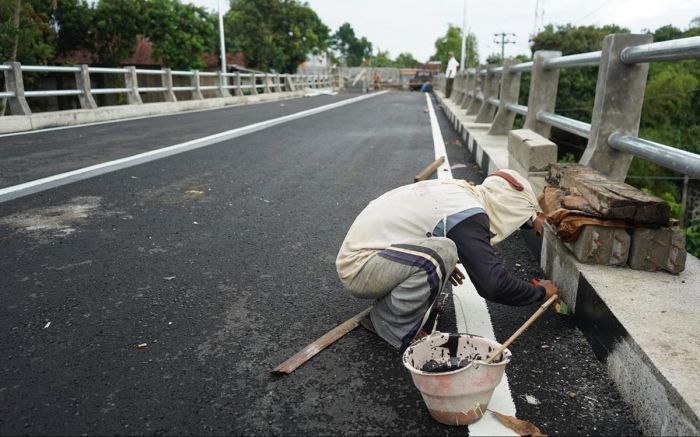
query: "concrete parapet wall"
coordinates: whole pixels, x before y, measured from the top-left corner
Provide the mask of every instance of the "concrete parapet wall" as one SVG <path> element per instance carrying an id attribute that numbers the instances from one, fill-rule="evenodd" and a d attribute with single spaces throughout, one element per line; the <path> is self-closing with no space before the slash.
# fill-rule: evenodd
<path id="1" fill-rule="evenodd" d="M 541 263 L 547 277 L 557 282 L 561 297 L 571 308 L 577 325 L 586 335 L 598 358 L 605 363 L 608 371 L 626 403 L 631 407 L 645 434 L 656 435 L 700 435 L 700 429 L 700 356 L 697 352 L 700 348 L 700 320 L 697 316 L 700 308 L 700 260 L 688 254 L 684 270 L 677 275 L 661 272 L 650 272 L 621 267 L 587 264 L 578 261 L 570 249 L 556 237 L 550 228 L 546 225 L 542 244 Z M 453 101 L 445 98 L 441 91 L 436 90 L 435 94 L 447 116 L 466 143 L 469 151 L 484 173 L 509 166 L 508 139 L 507 135 L 488 135 L 489 124 L 478 123 Z M 626 250 L 632 251 L 630 239 L 613 234 L 590 235 L 572 249 L 591 256 L 620 256 Z M 528 171 L 531 184 L 540 193 L 545 184 L 544 178 Z M 600 249 L 594 240 L 608 244 Z"/>
<path id="2" fill-rule="evenodd" d="M 302 97 L 306 95 L 306 91 L 294 91 L 246 96 L 215 98 L 174 102 L 163 102 L 138 105 L 109 106 L 89 110 L 85 109 L 38 113 L 30 115 L 7 116 L 0 118 L 0 134 L 19 132 L 40 129 L 68 126 L 130 118 L 169 114 L 186 111 L 220 108 L 225 106 L 240 105 Z"/>
<path id="3" fill-rule="evenodd" d="M 527 176 L 528 172 L 544 172 L 549 164 L 556 162 L 557 158 L 557 145 L 548 139 L 529 129 L 512 130 L 508 134 L 508 142 L 509 164 L 512 168 L 514 164 L 518 165 L 524 169 L 523 176 Z"/>

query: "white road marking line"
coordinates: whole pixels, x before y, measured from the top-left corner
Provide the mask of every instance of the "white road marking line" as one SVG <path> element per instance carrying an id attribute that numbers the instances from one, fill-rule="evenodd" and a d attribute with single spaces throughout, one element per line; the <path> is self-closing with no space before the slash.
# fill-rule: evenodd
<path id="1" fill-rule="evenodd" d="M 83 180 L 118 170 L 131 167 L 188 151 L 212 145 L 281 124 L 361 101 L 387 93 L 389 91 L 383 91 L 375 93 L 364 95 L 268 120 L 178 144 L 107 162 L 94 165 L 24 183 L 0 189 L 0 203 L 78 181 Z"/>
<path id="2" fill-rule="evenodd" d="M 67 126 L 62 126 L 23 131 L 0 134 L 0 138 L 13 136 L 26 135 L 62 130 L 102 125 L 139 120 L 149 118 L 155 118 L 210 111 L 233 108 L 244 106 L 259 104 L 281 102 L 294 99 L 302 99 L 305 97 L 314 97 L 322 94 L 333 95 L 336 94 L 319 93 L 318 94 L 287 98 L 288 99 L 273 100 L 250 103 L 238 103 L 229 105 L 214 107 L 193 109 L 168 113 L 146 115 L 124 118 L 85 123 Z"/>
<path id="3" fill-rule="evenodd" d="M 458 268 L 464 273 L 466 279 L 463 284 L 453 288 L 454 301 L 458 332 L 473 334 L 496 340 L 485 300 L 479 296 L 463 267 L 458 264 Z M 451 179 L 452 175 L 447 156 L 444 142 L 430 97 L 426 94 L 436 159 L 440 156 L 445 156 L 445 162 L 439 167 L 437 175 L 438 179 Z M 481 419 L 473 424 L 469 425 L 469 436 L 518 436 L 510 429 L 505 426 L 488 410 Z M 517 414 L 506 374 L 498 386 L 497 386 L 489 403 L 488 409 L 512 416 Z M 468 314 L 469 321 L 465 320 Z"/>

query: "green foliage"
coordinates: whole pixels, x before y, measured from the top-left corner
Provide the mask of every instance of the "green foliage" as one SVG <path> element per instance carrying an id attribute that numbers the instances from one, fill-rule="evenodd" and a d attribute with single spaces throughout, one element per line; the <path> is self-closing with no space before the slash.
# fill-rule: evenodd
<path id="1" fill-rule="evenodd" d="M 137 40 L 137 35 L 141 34 L 146 27 L 145 17 L 147 9 L 144 0 L 101 0 L 95 5 L 93 27 L 94 31 L 93 52 L 96 56 L 97 62 L 104 65 L 118 65 L 121 60 L 131 56 Z"/>
<path id="2" fill-rule="evenodd" d="M 64 56 L 74 51 L 81 50 L 91 52 L 95 49 L 96 39 L 94 26 L 95 10 L 86 0 L 58 0 L 52 19 L 54 27 L 58 29 L 58 35 L 56 48 L 58 56 Z"/>
<path id="3" fill-rule="evenodd" d="M 353 27 L 348 23 L 343 23 L 333 35 L 331 41 L 332 48 L 338 53 L 341 60 L 349 67 L 360 66 L 372 56 L 372 43 L 368 41 L 365 37 L 358 38 L 355 33 Z"/>
<path id="4" fill-rule="evenodd" d="M 440 61 L 442 70 L 446 69 L 448 58 L 447 53 L 452 51 L 458 61 L 461 54 L 462 32 L 460 28 L 454 25 L 450 24 L 444 37 L 438 38 L 435 42 L 435 52 L 430 59 L 432 61 Z M 478 43 L 475 35 L 470 33 L 467 38 L 467 48 L 468 46 L 467 58 L 469 62 L 468 67 L 477 66 L 479 61 L 478 52 Z"/>
<path id="5" fill-rule="evenodd" d="M 384 51 L 378 50 L 377 54 L 369 59 L 368 65 L 371 67 L 394 67 L 395 65 L 394 61 L 391 59 L 388 51 Z"/>
<path id="6" fill-rule="evenodd" d="M 19 29 L 14 28 L 14 17 L 16 4 L 15 0 L 0 0 L 0 54 L 4 60 L 11 60 L 16 37 L 18 43 L 16 61 L 27 64 L 45 64 L 54 57 L 55 51 L 54 42 L 56 38 L 56 34 L 49 21 L 50 2 L 37 0 L 25 0 L 21 2 Z"/>
<path id="7" fill-rule="evenodd" d="M 693 219 L 690 225 L 683 229 L 686 236 L 686 249 L 688 252 L 696 257 L 700 257 L 700 217 Z"/>
<path id="8" fill-rule="evenodd" d="M 323 50 L 327 47 L 329 40 L 329 30 L 312 9 L 296 0 L 231 0 L 231 8 L 225 17 L 226 43 L 230 51 L 243 51 L 248 65 L 259 70 L 274 70 L 286 73 L 294 73 L 301 62 L 305 61 L 307 53 Z"/>
<path id="9" fill-rule="evenodd" d="M 203 8 L 194 6 L 190 4 L 184 4 L 177 0 L 150 0 L 146 14 L 145 34 L 153 44 L 153 59 L 162 58 L 165 65 L 175 69 L 199 69 L 205 66 L 202 56 L 205 52 L 217 53 L 214 41 L 219 41 L 213 37 L 218 33 L 216 19 Z"/>
<path id="10" fill-rule="evenodd" d="M 398 55 L 394 62 L 395 66 L 399 68 L 416 68 L 420 66 L 421 62 L 414 58 L 412 54 L 407 52 L 405 52 Z"/>
<path id="11" fill-rule="evenodd" d="M 576 157 L 573 153 L 566 153 L 557 161 L 560 163 L 574 163 L 578 162 L 577 158 Z"/>

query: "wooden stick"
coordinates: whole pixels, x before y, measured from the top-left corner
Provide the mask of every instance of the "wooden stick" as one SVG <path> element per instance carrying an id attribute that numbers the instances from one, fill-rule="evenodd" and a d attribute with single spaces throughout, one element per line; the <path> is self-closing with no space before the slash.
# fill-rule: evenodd
<path id="1" fill-rule="evenodd" d="M 422 170 L 419 174 L 414 177 L 414 182 L 422 181 L 426 179 L 435 172 L 440 165 L 445 161 L 445 156 L 441 156 L 432 163 Z"/>
<path id="2" fill-rule="evenodd" d="M 289 374 L 305 363 L 311 358 L 357 327 L 361 319 L 371 311 L 372 307 L 370 307 L 342 323 L 331 330 L 279 365 L 270 372 L 274 373 Z"/>
<path id="3" fill-rule="evenodd" d="M 506 342 L 502 344 L 500 348 L 494 352 L 494 353 L 491 357 L 484 361 L 485 364 L 490 364 L 496 357 L 500 356 L 503 351 L 526 330 L 537 318 L 543 314 L 548 307 L 560 296 L 556 295 L 553 295 L 521 326 Z"/>

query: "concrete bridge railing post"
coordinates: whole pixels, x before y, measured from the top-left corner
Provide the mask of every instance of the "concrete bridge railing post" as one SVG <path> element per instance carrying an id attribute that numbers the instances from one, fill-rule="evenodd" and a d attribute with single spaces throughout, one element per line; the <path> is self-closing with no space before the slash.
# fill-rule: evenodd
<path id="1" fill-rule="evenodd" d="M 455 82 L 452 94 L 452 100 L 455 104 L 459 105 L 464 99 L 464 87 L 466 83 L 466 72 L 463 70 L 459 70 L 455 78 Z"/>
<path id="2" fill-rule="evenodd" d="M 9 69 L 4 70 L 4 75 L 6 91 L 14 93 L 14 97 L 8 97 L 9 106 L 12 114 L 15 115 L 30 115 L 31 111 L 24 95 L 24 88 L 21 68 L 21 64 L 17 62 L 6 62 L 3 64 L 9 67 Z"/>
<path id="3" fill-rule="evenodd" d="M 492 98 L 498 97 L 498 93 L 500 82 L 500 76 L 491 71 L 496 67 L 491 64 L 487 66 L 486 74 L 484 78 L 483 97 L 475 122 L 480 123 L 490 123 L 493 119 L 496 107 L 488 102 L 491 97 Z"/>
<path id="4" fill-rule="evenodd" d="M 223 72 L 219 71 L 217 76 L 218 82 L 218 83 L 217 97 L 228 97 L 231 95 L 226 87 L 227 85 L 228 87 L 228 78 Z"/>
<path id="5" fill-rule="evenodd" d="M 475 72 L 474 86 L 472 89 L 472 98 L 467 108 L 466 115 L 477 115 L 481 106 L 481 102 L 478 97 L 479 93 L 483 91 L 483 86 L 485 77 L 485 73 L 481 71 L 486 67 L 484 65 L 480 65 Z"/>
<path id="6" fill-rule="evenodd" d="M 633 156 L 627 153 L 614 150 L 608 146 L 608 138 L 614 131 L 637 136 L 639 127 L 649 63 L 627 65 L 620 60 L 621 51 L 628 46 L 647 44 L 652 41 L 652 35 L 632 34 L 613 34 L 605 37 L 599 67 L 589 140 L 580 162 L 597 170 L 614 180 L 624 181 Z"/>
<path id="7" fill-rule="evenodd" d="M 537 51 L 534 55 L 531 81 L 529 91 L 528 108 L 524 128 L 532 130 L 544 137 L 548 138 L 551 130 L 551 125 L 537 121 L 537 113 L 541 111 L 554 112 L 555 107 L 559 76 L 559 68 L 548 70 L 544 69 L 544 63 L 547 59 L 559 57 L 563 54 L 559 51 Z"/>
<path id="8" fill-rule="evenodd" d="M 192 92 L 192 100 L 199 100 L 203 99 L 203 95 L 201 89 L 201 84 L 199 70 L 192 70 L 191 85 L 194 89 Z"/>
<path id="9" fill-rule="evenodd" d="M 271 93 L 270 84 L 271 79 L 270 78 L 270 74 L 265 72 L 263 81 L 264 87 L 264 93 L 267 94 Z"/>
<path id="10" fill-rule="evenodd" d="M 280 79 L 280 75 L 278 72 L 275 76 L 275 90 L 277 93 L 281 93 L 282 91 L 281 83 Z"/>
<path id="11" fill-rule="evenodd" d="M 235 72 L 234 80 L 234 84 L 235 88 L 234 87 L 234 92 L 236 96 L 241 96 L 243 95 L 243 91 L 241 87 L 241 81 L 240 72 L 236 71 L 238 72 Z"/>
<path id="12" fill-rule="evenodd" d="M 125 74 L 125 86 L 130 90 L 127 94 L 127 100 L 129 104 L 135 104 L 139 105 L 143 103 L 139 93 L 138 86 L 138 79 L 135 66 L 127 66 Z"/>
<path id="13" fill-rule="evenodd" d="M 288 91 L 292 92 L 296 90 L 295 89 L 293 79 L 294 75 L 288 74 L 286 74 L 285 77 L 285 86 L 287 90 Z"/>
<path id="14" fill-rule="evenodd" d="M 251 72 L 250 80 L 251 88 L 252 95 L 258 95 L 257 82 L 256 72 Z"/>
<path id="15" fill-rule="evenodd" d="M 80 105 L 82 109 L 97 109 L 97 105 L 93 97 L 91 90 L 90 74 L 89 73 L 88 65 L 84 64 L 76 65 L 81 70 L 75 73 L 76 87 L 82 93 L 78 95 Z"/>
<path id="16" fill-rule="evenodd" d="M 510 72 L 511 67 L 519 62 L 512 59 L 508 59 L 504 61 L 499 98 L 499 105 L 498 110 L 488 133 L 491 135 L 506 135 L 513 127 L 516 113 L 508 110 L 505 106 L 509 103 L 517 104 L 520 90 L 521 76 L 521 72 Z"/>
<path id="17" fill-rule="evenodd" d="M 467 72 L 465 82 L 465 96 L 460 107 L 465 110 L 469 108 L 474 95 L 474 92 L 476 84 L 476 77 L 474 69 L 467 69 Z"/>
<path id="18" fill-rule="evenodd" d="M 177 100 L 176 96 L 173 89 L 172 68 L 162 68 L 163 73 L 161 77 L 161 86 L 167 89 L 163 93 L 163 97 L 164 101 L 169 102 L 176 102 Z"/>

